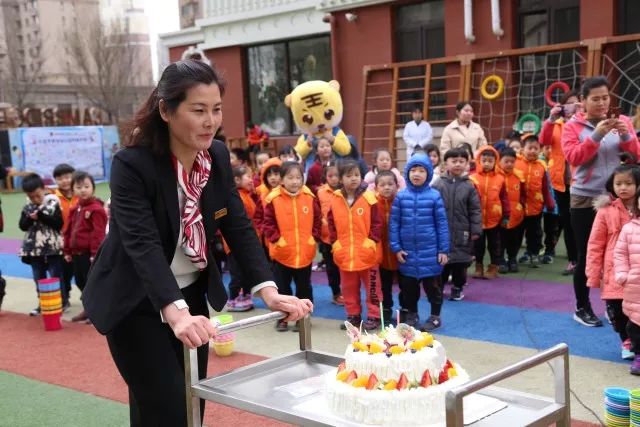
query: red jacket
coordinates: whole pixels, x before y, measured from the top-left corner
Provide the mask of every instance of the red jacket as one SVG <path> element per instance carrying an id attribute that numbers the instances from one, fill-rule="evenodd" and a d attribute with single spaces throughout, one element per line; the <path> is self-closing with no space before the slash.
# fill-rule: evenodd
<path id="1" fill-rule="evenodd" d="M 107 216 L 102 201 L 94 197 L 87 200 L 79 200 L 77 204 L 72 209 L 69 216 L 69 224 L 64 233 L 64 255 L 73 255 L 88 254 L 93 257 L 96 253 L 105 236 L 107 221 Z"/>

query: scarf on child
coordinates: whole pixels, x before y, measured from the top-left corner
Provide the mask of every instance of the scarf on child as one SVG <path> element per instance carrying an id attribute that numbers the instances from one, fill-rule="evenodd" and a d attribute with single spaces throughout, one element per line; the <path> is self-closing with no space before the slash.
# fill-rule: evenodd
<path id="1" fill-rule="evenodd" d="M 203 270 L 207 267 L 207 244 L 205 232 L 199 205 L 199 200 L 203 190 L 210 176 L 212 160 L 210 155 L 207 150 L 199 151 L 196 157 L 190 174 L 189 175 L 176 157 L 172 155 L 172 159 L 177 178 L 178 183 L 180 187 L 185 195 L 185 202 L 181 217 L 181 223 L 184 228 L 181 246 L 185 254 L 198 269 Z"/>

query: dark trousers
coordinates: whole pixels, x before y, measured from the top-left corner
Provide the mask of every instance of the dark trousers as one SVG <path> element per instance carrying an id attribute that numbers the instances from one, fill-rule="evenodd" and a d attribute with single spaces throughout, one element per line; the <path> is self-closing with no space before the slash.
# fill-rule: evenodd
<path id="1" fill-rule="evenodd" d="M 577 258 L 576 250 L 576 246 L 573 228 L 571 221 L 570 198 L 569 190 L 563 192 L 555 191 L 555 197 L 558 208 L 559 215 L 558 230 L 558 237 L 562 231 L 564 241 L 566 248 L 568 260 L 571 262 L 576 262 Z"/>
<path id="2" fill-rule="evenodd" d="M 176 337 L 169 326 L 161 322 L 159 313 L 152 305 L 149 299 L 145 298 L 132 313 L 131 313 L 107 335 L 107 341 L 114 361 L 119 371 L 129 388 L 130 425 L 135 427 L 142 426 L 187 426 L 183 345 Z M 192 315 L 209 316 L 203 286 L 195 284 L 181 290 Z M 206 376 L 208 356 L 208 343 L 198 348 L 198 371 L 200 380 Z M 204 414 L 204 401 L 201 399 L 201 420 Z"/>
<path id="3" fill-rule="evenodd" d="M 497 265 L 501 263 L 502 259 L 502 253 L 500 231 L 500 227 L 496 225 L 496 227 L 483 230 L 483 234 L 474 243 L 475 254 L 476 262 L 482 264 L 487 246 L 490 257 L 490 264 L 493 264 Z"/>
<path id="4" fill-rule="evenodd" d="M 542 214 L 532 216 L 525 216 L 523 223 L 524 235 L 526 239 L 526 251 L 533 256 L 537 256 L 542 248 Z"/>
<path id="5" fill-rule="evenodd" d="M 53 256 L 49 256 L 31 257 L 31 266 L 33 278 L 36 283 L 36 291 L 37 289 L 37 282 L 38 280 L 47 278 L 47 272 L 50 278 L 57 278 L 61 280 L 60 287 L 63 304 L 68 303 L 68 291 L 62 282 L 63 270 L 63 259 L 62 255 L 57 255 Z"/>
<path id="6" fill-rule="evenodd" d="M 230 279 L 229 288 L 230 292 L 230 300 L 237 298 L 241 291 L 241 289 L 244 295 L 251 295 L 251 287 L 246 281 L 244 273 L 234 255 L 232 253 L 227 256 L 227 262 L 229 267 Z"/>
<path id="7" fill-rule="evenodd" d="M 510 229 L 505 228 L 501 228 L 501 233 L 502 243 L 509 261 L 513 260 L 517 262 L 517 256 L 523 239 L 524 227 L 523 223 L 518 224 L 520 225 Z"/>
<path id="8" fill-rule="evenodd" d="M 606 308 L 608 316 L 614 330 L 618 333 L 620 337 L 623 342 L 629 338 L 626 328 L 629 321 L 628 317 L 624 313 L 622 307 L 623 299 L 617 299 L 613 300 L 605 300 L 606 304 Z"/>
<path id="9" fill-rule="evenodd" d="M 582 308 L 591 310 L 591 304 L 589 298 L 589 289 L 586 284 L 586 276 L 585 271 L 588 240 L 591 232 L 596 213 L 594 209 L 590 208 L 571 208 L 571 222 L 574 232 L 577 257 L 577 262 L 573 277 L 574 291 L 576 299 L 576 309 Z"/>
<path id="10" fill-rule="evenodd" d="M 335 297 L 341 294 L 340 281 L 340 274 L 339 269 L 335 263 L 332 256 L 331 247 L 332 246 L 328 244 L 323 242 L 319 244 L 322 255 L 325 262 L 325 270 L 327 277 L 328 283 L 332 291 L 333 296 Z"/>
<path id="11" fill-rule="evenodd" d="M 393 306 L 393 299 L 392 292 L 394 277 L 398 270 L 388 270 L 380 266 L 379 269 L 383 302 L 383 308 L 386 310 L 392 310 Z M 402 298 L 401 294 L 398 298 Z"/>
<path id="12" fill-rule="evenodd" d="M 87 254 L 73 255 L 73 263 L 74 273 L 76 284 L 81 291 L 83 291 L 86 284 L 89 271 L 91 265 L 90 256 L 87 252 Z"/>
<path id="13" fill-rule="evenodd" d="M 311 264 L 306 267 L 297 269 L 286 266 L 274 260 L 273 266 L 276 283 L 280 294 L 287 295 L 292 295 L 291 281 L 294 280 L 296 287 L 296 297 L 301 299 L 305 298 L 313 301 L 313 296 L 311 284 Z"/>
<path id="14" fill-rule="evenodd" d="M 431 306 L 431 315 L 438 316 L 440 315 L 443 299 L 443 295 L 442 284 L 440 276 L 428 277 L 419 279 L 400 274 L 401 303 L 402 309 L 412 313 L 418 313 L 418 303 L 421 293 L 420 284 L 421 282 Z"/>
<path id="15" fill-rule="evenodd" d="M 469 266 L 469 263 L 447 263 L 443 268 L 442 275 L 441 273 L 442 289 L 448 281 L 450 276 L 451 276 L 453 287 L 461 290 L 466 283 L 467 277 L 467 270 Z"/>
<path id="16" fill-rule="evenodd" d="M 555 256 L 555 248 L 557 244 L 559 236 L 559 232 L 558 230 L 560 219 L 559 215 L 554 214 L 550 213 L 543 213 L 543 220 L 544 242 L 544 253 Z"/>
<path id="17" fill-rule="evenodd" d="M 73 262 L 68 262 L 63 259 L 62 283 L 67 291 L 67 294 L 69 294 L 71 290 L 71 282 L 74 275 L 74 271 Z"/>
<path id="18" fill-rule="evenodd" d="M 627 324 L 627 332 L 629 337 L 631 341 L 631 349 L 636 355 L 640 354 L 640 325 L 636 324 L 630 320 Z"/>

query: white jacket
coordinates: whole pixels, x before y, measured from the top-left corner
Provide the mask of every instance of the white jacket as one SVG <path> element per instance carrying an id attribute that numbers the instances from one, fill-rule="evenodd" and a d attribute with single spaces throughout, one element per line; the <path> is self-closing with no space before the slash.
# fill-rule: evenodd
<path id="1" fill-rule="evenodd" d="M 423 120 L 418 124 L 413 120 L 408 123 L 405 126 L 403 134 L 403 139 L 405 143 L 407 152 L 406 155 L 408 160 L 414 152 L 417 146 L 424 148 L 427 144 L 431 142 L 433 136 L 432 129 L 428 122 Z"/>

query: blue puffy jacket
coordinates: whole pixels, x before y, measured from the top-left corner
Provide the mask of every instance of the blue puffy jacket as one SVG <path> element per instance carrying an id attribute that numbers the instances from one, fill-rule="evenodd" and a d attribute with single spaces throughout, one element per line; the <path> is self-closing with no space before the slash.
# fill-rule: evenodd
<path id="1" fill-rule="evenodd" d="M 406 276 L 417 278 L 435 277 L 441 273 L 442 267 L 437 260 L 438 253 L 449 254 L 449 234 L 447 217 L 443 201 L 440 194 L 437 190 L 430 188 L 429 183 L 433 174 L 433 168 L 430 158 L 424 154 L 415 154 L 410 159 L 405 168 L 405 176 L 407 187 L 398 193 L 392 205 L 389 226 L 389 239 L 392 252 L 396 253 L 402 250 L 408 253 L 405 264 L 398 264 L 400 273 Z M 428 175 L 425 183 L 418 187 L 414 186 L 409 177 L 409 172 L 416 164 L 425 167 Z"/>

